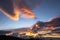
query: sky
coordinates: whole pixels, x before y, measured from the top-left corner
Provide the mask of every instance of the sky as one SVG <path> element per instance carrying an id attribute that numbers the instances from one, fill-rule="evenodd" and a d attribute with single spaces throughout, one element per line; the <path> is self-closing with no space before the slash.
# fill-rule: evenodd
<path id="1" fill-rule="evenodd" d="M 25 18 L 23 18 L 19 16 L 19 20 L 18 21 L 14 21 L 9 18 L 0 11 L 0 30 L 9 29 L 14 29 L 19 28 L 30 27 L 38 21 L 48 22 L 49 19 L 56 16 L 60 16 L 60 0 L 43 0 L 39 2 L 39 0 L 35 0 L 37 1 L 33 0 L 33 3 L 30 2 L 32 1 L 26 0 L 26 2 L 29 6 L 30 8 L 30 5 L 32 10 L 36 16 L 37 19 Z M 38 7 L 36 8 L 34 8 L 35 3 L 37 3 Z"/>

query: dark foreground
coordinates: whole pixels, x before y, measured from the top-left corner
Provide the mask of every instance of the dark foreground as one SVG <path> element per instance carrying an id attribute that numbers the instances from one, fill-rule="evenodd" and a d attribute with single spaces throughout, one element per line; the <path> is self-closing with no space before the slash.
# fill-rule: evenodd
<path id="1" fill-rule="evenodd" d="M 10 36 L 0 35 L 0 40 L 60 40 L 60 38 L 32 38 L 28 39 L 20 38 Z"/>

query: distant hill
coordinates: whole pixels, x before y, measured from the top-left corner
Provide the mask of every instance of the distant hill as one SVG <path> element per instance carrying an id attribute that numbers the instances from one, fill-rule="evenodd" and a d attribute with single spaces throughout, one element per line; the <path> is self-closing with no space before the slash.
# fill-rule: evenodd
<path id="1" fill-rule="evenodd" d="M 10 33 L 12 31 L 8 31 L 0 30 L 0 35 L 5 35 L 6 33 Z"/>

